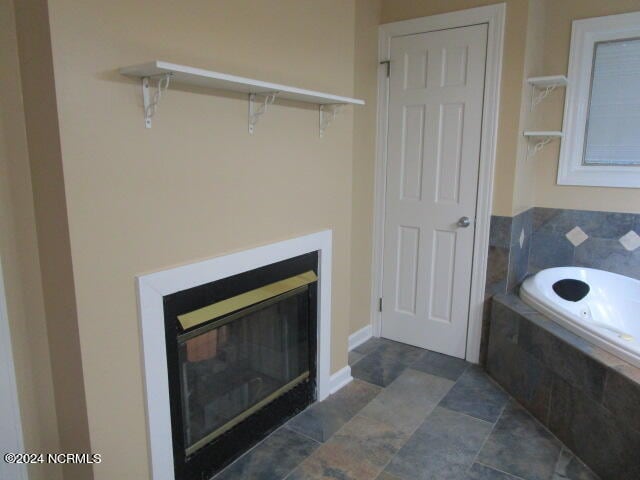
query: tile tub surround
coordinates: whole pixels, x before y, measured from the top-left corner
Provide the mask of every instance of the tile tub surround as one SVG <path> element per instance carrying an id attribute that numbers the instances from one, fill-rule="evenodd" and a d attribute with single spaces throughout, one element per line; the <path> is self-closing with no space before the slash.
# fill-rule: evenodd
<path id="1" fill-rule="evenodd" d="M 640 459 L 637 454 L 640 446 L 640 369 L 633 366 L 575 335 L 531 308 L 513 294 L 496 295 L 493 300 L 487 363 L 487 371 L 500 385 L 604 479 L 628 480 L 640 478 Z M 564 461 L 566 470 L 572 469 L 570 462 Z"/>
<path id="2" fill-rule="evenodd" d="M 348 480 L 418 480 L 423 479 L 462 480 L 593 480 L 598 478 L 557 439 L 496 384 L 479 368 L 459 359 L 386 340 L 374 338 L 353 350 L 350 362 L 356 377 L 354 381 L 324 401 L 311 406 L 220 473 L 214 480 L 316 480 L 325 479 Z M 386 375 L 374 375 L 372 371 L 382 366 Z"/>
<path id="3" fill-rule="evenodd" d="M 492 216 L 490 230 L 489 253 L 486 292 L 488 296 L 513 290 L 516 286 L 520 284 L 526 275 L 528 270 L 529 252 L 533 221 L 533 208 L 512 217 L 500 216 Z"/>
<path id="4" fill-rule="evenodd" d="M 640 214 L 543 208 L 535 207 L 532 214 L 532 231 L 529 261 L 529 273 L 534 273 L 542 269 L 558 266 L 580 266 L 600 269 L 640 279 Z"/>
<path id="5" fill-rule="evenodd" d="M 501 216 L 492 216 L 491 222 L 481 348 L 481 364 L 485 365 L 491 303 L 490 299 L 493 295 L 515 291 L 527 275 L 546 268 L 561 266 L 579 266 L 600 269 L 640 279 L 640 214 L 544 208 L 534 207 L 513 217 Z"/>
<path id="6" fill-rule="evenodd" d="M 534 207 L 513 217 L 501 216 L 492 216 L 491 221 L 486 296 L 513 291 L 522 281 L 526 275 L 547 268 L 562 266 L 580 266 L 605 270 L 640 279 L 640 214 L 544 208 Z"/>
<path id="7" fill-rule="evenodd" d="M 530 209 L 513 217 L 495 215 L 491 217 L 489 249 L 488 254 L 484 309 L 483 314 L 483 326 L 481 335 L 480 364 L 486 365 L 487 344 L 489 333 L 489 321 L 491 306 L 491 296 L 512 291 L 524 280 L 528 271 L 534 208 Z"/>

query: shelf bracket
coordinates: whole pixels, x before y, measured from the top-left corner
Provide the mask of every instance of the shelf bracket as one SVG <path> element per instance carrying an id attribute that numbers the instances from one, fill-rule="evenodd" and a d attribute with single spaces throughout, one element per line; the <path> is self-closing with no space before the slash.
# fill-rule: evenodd
<path id="1" fill-rule="evenodd" d="M 142 90 L 144 111 L 145 128 L 152 128 L 152 119 L 155 114 L 163 93 L 168 89 L 172 73 L 168 73 L 155 77 L 142 77 Z M 156 78 L 158 79 L 156 91 L 151 95 L 151 79 Z"/>
<path id="2" fill-rule="evenodd" d="M 253 135 L 256 126 L 260 117 L 266 112 L 268 106 L 274 102 L 278 92 L 272 92 L 261 95 L 265 97 L 258 107 L 256 104 L 257 102 L 257 94 L 253 93 L 249 94 L 249 109 L 248 130 L 249 134 Z"/>
<path id="3" fill-rule="evenodd" d="M 533 156 L 541 150 L 555 138 L 550 136 L 549 137 L 545 137 L 538 141 L 533 145 L 529 144 L 528 147 L 528 157 L 532 157 Z"/>
<path id="4" fill-rule="evenodd" d="M 544 88 L 538 88 L 534 85 L 532 89 L 531 107 L 531 111 L 556 89 L 559 85 L 550 85 Z"/>
<path id="5" fill-rule="evenodd" d="M 342 104 L 319 104 L 319 135 L 322 139 L 326 130 L 331 123 L 335 120 L 336 116 L 341 110 L 343 106 Z"/>

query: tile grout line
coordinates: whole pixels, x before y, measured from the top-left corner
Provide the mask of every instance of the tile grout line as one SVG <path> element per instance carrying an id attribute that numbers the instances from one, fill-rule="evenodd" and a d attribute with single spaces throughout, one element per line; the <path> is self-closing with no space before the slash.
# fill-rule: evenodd
<path id="1" fill-rule="evenodd" d="M 285 423 L 281 428 L 283 428 L 291 431 L 301 436 L 313 441 L 313 442 L 318 444 L 321 445 L 324 443 L 322 442 L 317 441 L 319 440 L 313 438 L 306 434 L 294 428 L 295 427 L 288 426 L 288 421 L 286 425 Z"/>
<path id="2" fill-rule="evenodd" d="M 565 449 L 564 444 L 560 449 L 558 456 L 554 465 L 554 476 L 558 469 L 559 465 L 562 458 L 562 455 Z"/>
<path id="3" fill-rule="evenodd" d="M 568 451 L 584 466 L 593 474 L 598 478 L 600 478 L 584 461 L 569 448 L 566 446 L 562 440 L 536 417 L 527 409 L 514 397 L 509 398 L 514 401 L 518 406 L 520 408 L 526 412 L 528 416 L 532 419 L 557 442 L 560 444 L 560 452 L 557 459 L 559 459 L 564 448 Z M 557 460 L 556 463 L 557 466 Z"/>
<path id="4" fill-rule="evenodd" d="M 476 417 L 467 413 L 454 410 L 445 406 L 439 404 L 435 406 L 437 407 L 448 411 L 465 417 L 473 420 L 482 422 L 494 426 L 497 421 L 496 422 L 492 422 L 481 418 Z"/>
<path id="5" fill-rule="evenodd" d="M 380 475 L 412 437 L 415 433 L 433 412 L 451 389 L 456 384 L 458 380 L 453 381 L 450 379 L 418 370 L 415 371 L 453 382 L 447 391 L 434 404 L 430 410 L 416 427 L 407 434 L 406 438 L 401 444 L 395 452 L 377 473 Z M 374 397 L 356 413 L 335 432 L 332 435 L 327 441 L 336 435 L 350 422 L 357 416 L 378 422 L 394 430 L 395 427 L 382 420 L 372 418 L 361 412 L 399 378 L 406 370 L 411 369 L 416 370 L 412 368 L 414 361 L 410 365 L 406 365 L 402 372 L 388 386 L 380 386 L 358 378 L 358 380 L 381 389 L 375 397 Z M 358 362 L 378 350 L 377 348 L 362 357 Z M 469 366 L 466 366 L 464 370 L 458 378 L 467 370 Z M 323 442 L 318 450 L 325 444 Z M 290 476 L 291 472 L 286 476 Z M 306 460 L 305 458 L 301 464 Z"/>
<path id="6" fill-rule="evenodd" d="M 419 424 L 408 434 L 406 438 L 398 448 L 395 452 L 383 466 L 378 475 L 384 472 L 386 468 L 413 436 L 418 429 L 425 423 L 428 418 L 439 405 L 439 404 L 446 395 L 455 384 L 455 383 L 444 393 L 437 403 L 434 404 L 429 412 L 425 416 Z M 368 417 L 366 414 L 362 414 L 362 417 L 377 421 L 392 428 L 396 428 L 382 420 L 379 420 Z M 394 474 L 390 474 L 400 480 L 405 480 L 400 477 Z"/>
<path id="7" fill-rule="evenodd" d="M 230 463 L 210 477 L 209 480 L 213 480 L 231 467 L 260 446 L 268 440 L 273 435 L 280 430 L 286 428 L 286 423 L 285 423 L 274 430 L 254 445 L 248 450 L 239 456 Z"/>
<path id="8" fill-rule="evenodd" d="M 509 400 L 513 400 L 518 406 L 526 412 L 529 417 L 530 417 L 549 434 L 553 437 L 553 439 L 560 443 L 560 451 L 558 458 L 558 461 L 564 448 L 568 451 L 583 465 L 592 473 L 595 474 L 591 468 L 577 455 L 570 449 L 543 423 L 536 417 L 514 397 L 508 392 L 495 380 L 491 376 L 488 371 L 485 371 L 490 380 L 508 396 Z M 551 410 L 553 390 L 552 391 L 549 398 L 548 414 L 549 416 Z M 498 419 L 502 416 L 506 403 Z"/>
<path id="9" fill-rule="evenodd" d="M 351 422 L 356 416 L 360 415 L 360 412 L 370 403 L 383 391 L 385 387 L 381 387 L 370 383 L 365 381 L 362 382 L 380 389 L 376 395 L 368 402 L 364 405 L 352 416 L 339 428 L 334 432 L 323 442 L 319 442 L 303 433 L 298 431 L 294 428 L 288 427 L 292 431 L 312 440 L 320 445 L 309 455 L 300 462 L 281 479 L 286 480 L 296 469 L 315 454 L 321 449 L 333 438 Z M 282 427 L 286 427 L 286 425 Z M 361 381 L 360 379 L 357 380 Z"/>
<path id="10" fill-rule="evenodd" d="M 467 470 L 467 472 L 472 468 L 473 464 L 477 462 L 478 457 L 480 453 L 486 444 L 488 440 L 494 431 L 499 421 L 503 415 L 509 400 L 507 400 L 503 406 L 500 412 L 492 426 L 491 430 L 489 432 L 482 443 L 482 444 L 476 453 L 472 462 Z M 490 465 L 485 465 L 488 466 Z M 503 472 L 506 473 L 508 472 Z"/>
<path id="11" fill-rule="evenodd" d="M 378 474 L 378 476 L 385 471 L 386 467 L 396 458 L 401 449 L 406 445 L 416 432 L 428 419 L 436 408 L 439 407 L 441 402 L 456 384 L 466 369 L 467 371 L 468 365 L 458 378 L 457 380 L 453 381 L 450 379 L 436 375 L 431 374 L 413 369 L 411 366 L 406 369 L 412 369 L 421 373 L 422 373 L 453 382 L 449 388 L 433 406 L 416 428 L 413 429 L 410 434 L 408 434 L 406 439 L 384 465 Z M 389 474 L 399 480 L 406 480 L 394 474 Z M 381 420 L 378 421 L 393 428 L 394 427 Z M 363 414 L 364 418 L 370 418 Z M 386 390 L 386 386 L 385 388 L 382 390 Z M 445 408 L 444 406 L 439 408 Z"/>
<path id="12" fill-rule="evenodd" d="M 444 409 L 465 417 L 491 425 L 490 429 L 466 471 L 468 473 L 475 463 L 510 476 L 517 480 L 525 480 L 521 477 L 484 462 L 478 460 L 479 455 L 494 432 L 510 401 L 516 404 L 560 445 L 558 456 L 554 465 L 554 472 L 556 472 L 564 450 L 568 452 L 591 472 L 593 471 L 577 456 L 552 432 L 537 418 L 533 415 L 513 397 L 495 380 L 483 369 L 492 384 L 496 386 L 506 395 L 507 399 L 495 421 L 491 422 L 463 412 L 458 412 L 440 404 L 471 366 L 467 364 L 456 380 L 413 368 L 417 361 L 409 363 L 402 362 L 404 368 L 388 385 L 382 386 L 354 376 L 357 381 L 378 389 L 377 394 L 363 405 L 346 421 L 339 428 L 323 441 L 319 441 L 289 425 L 290 421 L 308 409 L 311 405 L 276 429 L 215 475 L 213 479 L 259 447 L 269 438 L 278 431 L 285 429 L 311 441 L 315 448 L 309 455 L 301 459 L 294 467 L 278 479 L 285 480 L 291 477 L 294 471 L 324 448 L 325 445 L 343 432 L 346 427 L 358 417 L 374 421 L 386 426 L 393 432 L 405 437 L 399 444 L 387 461 L 378 471 L 378 477 L 387 468 L 418 430 L 428 419 L 437 407 Z M 405 433 L 399 429 L 383 420 L 372 418 L 362 411 L 394 383 L 402 375 L 409 369 L 452 382 L 450 386 L 433 405 L 429 407 L 428 413 L 418 421 L 416 427 Z M 352 366 L 374 353 L 380 351 L 380 347 L 376 347 L 356 361 Z M 398 480 L 407 480 L 394 474 L 392 476 Z M 550 397 L 548 410 L 552 407 Z"/>
<path id="13" fill-rule="evenodd" d="M 500 469 L 494 466 L 485 463 L 480 461 L 474 461 L 474 465 L 475 464 L 481 465 L 492 470 L 505 474 L 518 480 L 527 480 L 522 477 L 506 471 Z"/>
<path id="14" fill-rule="evenodd" d="M 401 449 L 405 446 L 417 431 L 427 420 L 433 413 L 434 411 L 439 405 L 442 400 L 446 395 L 446 392 L 438 402 L 434 404 L 430 411 L 426 414 L 424 418 L 415 429 L 412 430 L 411 433 L 394 454 L 385 465 L 381 471 L 382 472 L 397 455 Z M 454 386 L 452 385 L 449 390 Z"/>

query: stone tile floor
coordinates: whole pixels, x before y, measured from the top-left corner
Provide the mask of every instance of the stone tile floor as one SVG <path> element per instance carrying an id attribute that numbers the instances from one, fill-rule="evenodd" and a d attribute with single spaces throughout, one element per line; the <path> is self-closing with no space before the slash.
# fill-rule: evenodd
<path id="1" fill-rule="evenodd" d="M 557 480 L 592 480 L 598 478 L 548 431 L 512 399 L 479 368 L 455 358 L 383 339 L 372 339 L 351 352 L 349 356 L 354 381 L 324 401 L 313 405 L 292 419 L 216 476 L 214 480 L 316 480 L 325 479 L 348 480 Z"/>

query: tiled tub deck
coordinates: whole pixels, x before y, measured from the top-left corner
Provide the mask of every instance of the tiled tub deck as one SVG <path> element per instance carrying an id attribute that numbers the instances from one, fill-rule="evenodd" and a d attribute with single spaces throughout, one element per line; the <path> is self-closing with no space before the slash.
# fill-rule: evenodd
<path id="1" fill-rule="evenodd" d="M 570 332 L 525 304 L 515 294 L 494 296 L 491 312 L 487 366 L 488 373 L 508 392 L 604 479 L 627 480 L 640 480 L 640 370 Z"/>
<path id="2" fill-rule="evenodd" d="M 350 353 L 350 362 L 355 380 L 327 400 L 315 404 L 291 420 L 218 475 L 216 480 L 546 480 L 597 480 L 595 476 L 555 437 L 511 398 L 479 368 L 458 359 L 382 339 L 373 339 Z"/>

